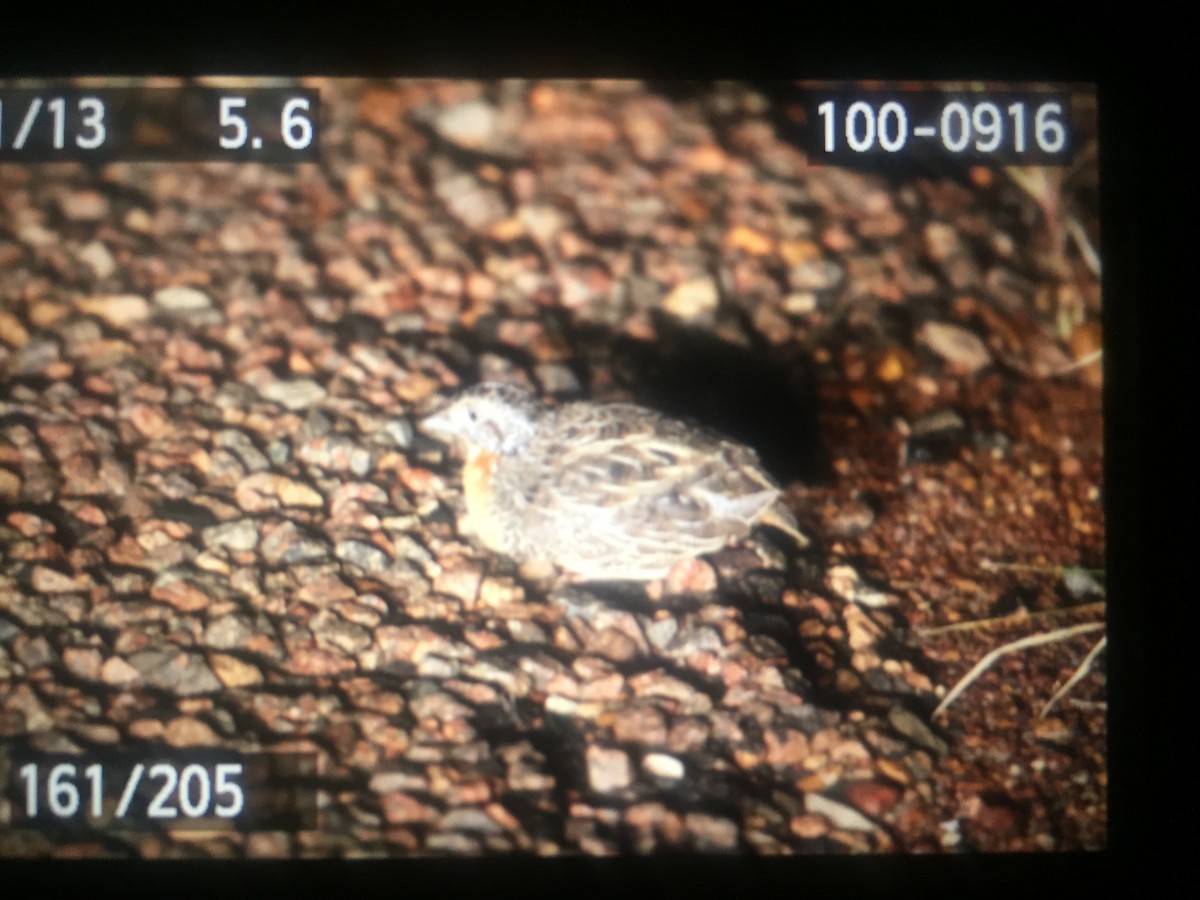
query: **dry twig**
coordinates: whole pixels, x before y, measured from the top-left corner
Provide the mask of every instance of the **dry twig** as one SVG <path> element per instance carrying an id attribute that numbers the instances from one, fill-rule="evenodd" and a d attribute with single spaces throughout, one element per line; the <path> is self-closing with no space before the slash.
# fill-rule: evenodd
<path id="1" fill-rule="evenodd" d="M 1043 708 L 1039 718 L 1045 718 L 1053 706 L 1063 697 L 1084 677 L 1088 674 L 1095 659 L 1106 646 L 1107 636 L 1104 636 L 1091 650 L 1080 665 L 1063 686 L 1059 688 Z"/>
<path id="2" fill-rule="evenodd" d="M 990 652 L 955 685 L 934 711 L 932 715 L 936 716 L 940 713 L 1002 656 L 1025 648 L 1067 639 L 1074 636 L 1104 628 L 1104 623 L 1084 623 L 1040 634 L 1028 636 L 1006 644 Z M 1093 658 L 1099 650 L 1094 648 L 1089 655 L 1089 659 Z M 1069 685 L 1078 680 L 1073 677 Z M 1051 703 L 1058 697 L 1057 692 Z"/>
<path id="3" fill-rule="evenodd" d="M 1030 647 L 1065 639 L 1105 627 L 1103 621 L 1070 626 L 1012 641 L 991 651 L 970 670 L 951 690 L 934 711 L 934 717 L 942 712 L 970 685 L 1003 655 Z M 1092 576 L 1103 575 L 1102 571 L 1079 567 L 1034 565 L 1018 563 L 1004 563 L 983 559 L 981 567 L 990 571 L 1003 570 L 1054 574 L 1065 580 L 1074 575 L 1076 582 L 1083 578 L 1083 583 L 1071 588 L 1073 593 L 1104 593 L 1104 585 Z M 1036 617 L 1072 612 L 1097 611 L 1103 613 L 1105 605 L 1103 600 L 1070 607 L 1030 612 L 1022 610 L 1009 615 L 927 629 L 918 632 L 923 636 L 927 636 L 1027 620 Z M 1057 702 L 1089 673 L 1095 660 L 1107 644 L 1104 636 L 1092 649 L 1065 684 L 1057 690 L 1044 707 L 1040 715 L 1043 719 Z"/>
<path id="4" fill-rule="evenodd" d="M 1006 615 L 927 628 L 920 628 L 913 631 L 917 636 L 926 637 L 999 625 L 1004 625 L 1027 621 L 1036 618 L 1083 612 L 1102 612 L 1105 607 L 1105 601 L 1095 601 L 1089 603 L 1030 612 L 1024 609 Z"/>

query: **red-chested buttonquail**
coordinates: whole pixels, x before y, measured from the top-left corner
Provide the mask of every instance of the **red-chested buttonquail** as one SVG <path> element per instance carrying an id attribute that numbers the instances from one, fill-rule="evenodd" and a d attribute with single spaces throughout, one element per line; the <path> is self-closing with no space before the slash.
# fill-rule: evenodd
<path id="1" fill-rule="evenodd" d="M 672 566 L 746 537 L 756 523 L 774 526 L 792 536 L 801 548 L 808 543 L 753 450 L 711 431 L 629 403 L 575 402 L 556 407 L 545 406 L 526 390 L 511 384 L 485 383 L 467 389 L 422 423 L 426 431 L 463 442 L 467 452 L 463 478 L 467 516 L 464 531 L 474 532 L 488 548 L 518 561 L 552 562 L 576 581 L 646 581 L 665 577 Z"/>

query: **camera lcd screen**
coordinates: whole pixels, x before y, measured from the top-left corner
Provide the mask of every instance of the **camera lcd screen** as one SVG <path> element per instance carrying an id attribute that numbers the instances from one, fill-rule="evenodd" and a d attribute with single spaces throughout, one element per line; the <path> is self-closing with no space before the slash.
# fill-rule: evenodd
<path id="1" fill-rule="evenodd" d="M 1096 86 L 1051 82 L 199 77 L 0 80 L 0 857 L 229 858 L 637 856 L 666 852 L 761 855 L 1093 851 L 1107 845 L 1104 390 Z"/>

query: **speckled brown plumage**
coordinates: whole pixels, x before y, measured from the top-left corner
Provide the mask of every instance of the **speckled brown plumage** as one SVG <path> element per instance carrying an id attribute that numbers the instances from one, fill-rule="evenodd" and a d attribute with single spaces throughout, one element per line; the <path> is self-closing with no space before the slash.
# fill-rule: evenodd
<path id="1" fill-rule="evenodd" d="M 552 407 L 541 404 L 528 391 L 513 385 L 488 383 L 469 388 L 422 424 L 429 432 L 463 441 L 467 452 L 463 478 L 468 518 L 464 525 L 489 548 L 521 562 L 535 560 L 555 563 L 578 581 L 647 580 L 664 577 L 674 564 L 710 552 L 746 536 L 755 524 L 768 524 L 787 532 L 803 547 L 807 543 L 753 450 L 712 432 L 632 404 L 579 402 Z"/>

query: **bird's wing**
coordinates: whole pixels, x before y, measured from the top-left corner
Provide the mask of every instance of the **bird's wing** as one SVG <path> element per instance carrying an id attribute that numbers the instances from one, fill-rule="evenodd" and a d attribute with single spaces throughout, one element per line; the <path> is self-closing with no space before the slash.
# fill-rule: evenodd
<path id="1" fill-rule="evenodd" d="M 728 534 L 742 523 L 746 526 L 774 502 L 780 491 L 764 472 L 754 451 L 708 431 L 636 406 L 573 404 L 560 409 L 548 434 L 553 444 L 537 448 L 547 461 L 533 505 L 554 504 L 578 514 L 614 515 L 621 523 L 660 524 L 667 530 Z"/>

